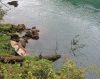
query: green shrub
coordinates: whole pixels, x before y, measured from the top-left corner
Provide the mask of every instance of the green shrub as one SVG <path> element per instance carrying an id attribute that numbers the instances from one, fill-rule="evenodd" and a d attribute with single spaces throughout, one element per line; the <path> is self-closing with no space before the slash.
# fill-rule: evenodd
<path id="1" fill-rule="evenodd" d="M 33 78 L 38 79 L 56 79 L 56 75 L 54 71 L 53 72 L 53 67 L 51 62 L 47 60 L 43 59 L 42 60 L 34 61 L 30 61 L 26 60 L 24 63 L 24 68 L 22 72 L 22 77 L 26 78 L 27 76 L 27 79 L 29 79 L 29 78 L 32 79 Z M 31 78 L 30 78 L 30 77 L 31 77 Z"/>
<path id="2" fill-rule="evenodd" d="M 60 72 L 56 72 L 60 74 L 56 74 L 53 68 L 52 62 L 44 59 L 39 60 L 41 59 L 36 60 L 38 59 L 35 57 L 25 57 L 25 61 L 24 61 L 22 66 L 20 66 L 20 63 L 16 64 L 6 64 L 0 63 L 0 79 L 85 79 L 84 69 L 78 68 L 77 66 L 73 61 L 69 60 L 66 62 L 64 64 Z"/>
<path id="3" fill-rule="evenodd" d="M 0 33 L 3 33 L 8 34 L 10 31 L 12 26 L 10 25 L 12 24 L 0 24 Z"/>
<path id="4" fill-rule="evenodd" d="M 13 65 L 9 64 L 5 64 L 1 63 L 0 66 L 0 73 L 2 78 L 5 79 L 56 79 L 56 75 L 53 69 L 52 62 L 49 61 L 44 59 L 38 60 L 34 58 L 33 59 L 35 60 L 26 60 L 23 62 L 23 66 L 21 68 L 19 64 L 11 64 Z"/>
<path id="5" fill-rule="evenodd" d="M 76 64 L 75 65 L 74 61 L 70 60 L 67 60 L 64 64 L 60 73 L 60 79 L 85 79 L 85 72 L 84 74 L 85 70 L 81 68 L 78 68 Z"/>
<path id="6" fill-rule="evenodd" d="M 7 34 L 2 34 L 1 32 L 0 37 L 0 56 L 2 54 L 6 54 L 4 53 L 8 54 L 6 53 L 10 54 L 14 52 L 14 51 L 10 44 L 10 36 L 5 35 Z"/>

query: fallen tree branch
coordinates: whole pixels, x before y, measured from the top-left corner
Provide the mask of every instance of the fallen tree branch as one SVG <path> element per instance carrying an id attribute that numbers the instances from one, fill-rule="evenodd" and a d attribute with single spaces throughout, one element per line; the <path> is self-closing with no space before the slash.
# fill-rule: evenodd
<path id="1" fill-rule="evenodd" d="M 0 56 L 0 62 L 7 63 L 9 63 L 14 64 L 18 62 L 23 62 L 24 58 L 25 57 L 17 56 L 10 55 L 8 56 Z"/>

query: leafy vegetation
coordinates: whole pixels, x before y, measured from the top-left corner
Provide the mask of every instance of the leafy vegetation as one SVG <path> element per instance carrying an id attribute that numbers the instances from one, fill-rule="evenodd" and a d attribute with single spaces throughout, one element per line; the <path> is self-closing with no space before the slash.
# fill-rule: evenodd
<path id="1" fill-rule="evenodd" d="M 6 33 L 6 35 L 9 31 L 10 33 L 11 25 L 12 24 L 0 24 L 0 33 Z"/>
<path id="2" fill-rule="evenodd" d="M 63 67 L 62 67 L 60 75 L 61 79 L 85 79 L 85 73 L 84 75 L 85 70 L 81 68 L 78 68 L 76 64 L 73 62 L 75 61 L 69 60 L 68 61 L 64 63 Z"/>
<path id="3" fill-rule="evenodd" d="M 52 62 L 48 61 L 49 60 L 41 59 L 41 60 L 37 58 L 33 57 L 28 57 L 28 58 L 26 57 L 24 62 L 22 63 L 21 61 L 22 65 L 19 64 L 21 63 L 17 64 L 11 64 L 13 65 L 9 64 L 6 64 L 0 63 L 0 79 L 84 79 L 85 75 L 84 77 L 84 70 L 77 67 L 73 62 L 74 61 L 66 61 L 68 62 L 64 64 L 63 67 L 59 73 L 58 75 L 53 69 L 53 67 Z"/>
<path id="4" fill-rule="evenodd" d="M 50 61 L 44 60 L 46 59 L 38 60 L 38 61 L 33 58 L 33 60 L 27 60 L 23 62 L 23 66 L 21 68 L 19 64 L 12 64 L 14 65 L 6 64 L 1 64 L 0 69 L 1 67 L 0 71 L 1 73 L 0 74 L 3 74 L 0 76 L 4 78 L 3 79 L 55 79 L 54 76 L 55 72 L 54 74 L 53 67 Z M 1 79 L 3 78 L 0 78 Z"/>
<path id="5" fill-rule="evenodd" d="M 14 52 L 13 49 L 10 44 L 10 36 L 8 36 L 5 34 L 0 34 L 0 55 L 5 54 L 12 54 Z"/>

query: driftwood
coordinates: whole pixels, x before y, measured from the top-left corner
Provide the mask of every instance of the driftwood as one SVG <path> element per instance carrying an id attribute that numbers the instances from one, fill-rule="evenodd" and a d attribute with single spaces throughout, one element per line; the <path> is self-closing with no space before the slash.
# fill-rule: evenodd
<path id="1" fill-rule="evenodd" d="M 15 64 L 15 63 L 19 62 L 23 62 L 24 58 L 20 56 L 16 56 L 10 55 L 8 56 L 0 56 L 0 62 L 7 63 Z"/>
<path id="2" fill-rule="evenodd" d="M 40 59 L 44 58 L 42 59 L 46 59 L 54 62 L 55 61 L 59 59 L 60 57 L 61 59 L 61 55 L 55 54 L 56 55 L 52 55 L 42 56 L 40 53 L 39 57 Z"/>

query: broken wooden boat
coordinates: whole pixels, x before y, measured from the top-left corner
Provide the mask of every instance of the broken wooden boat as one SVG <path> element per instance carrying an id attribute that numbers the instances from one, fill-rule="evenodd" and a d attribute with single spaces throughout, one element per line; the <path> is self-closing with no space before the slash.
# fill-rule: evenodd
<path id="1" fill-rule="evenodd" d="M 14 48 L 16 53 L 20 56 L 28 56 L 29 54 L 29 53 L 26 49 L 22 47 L 22 45 L 18 42 L 11 40 L 10 42 L 12 47 Z"/>

